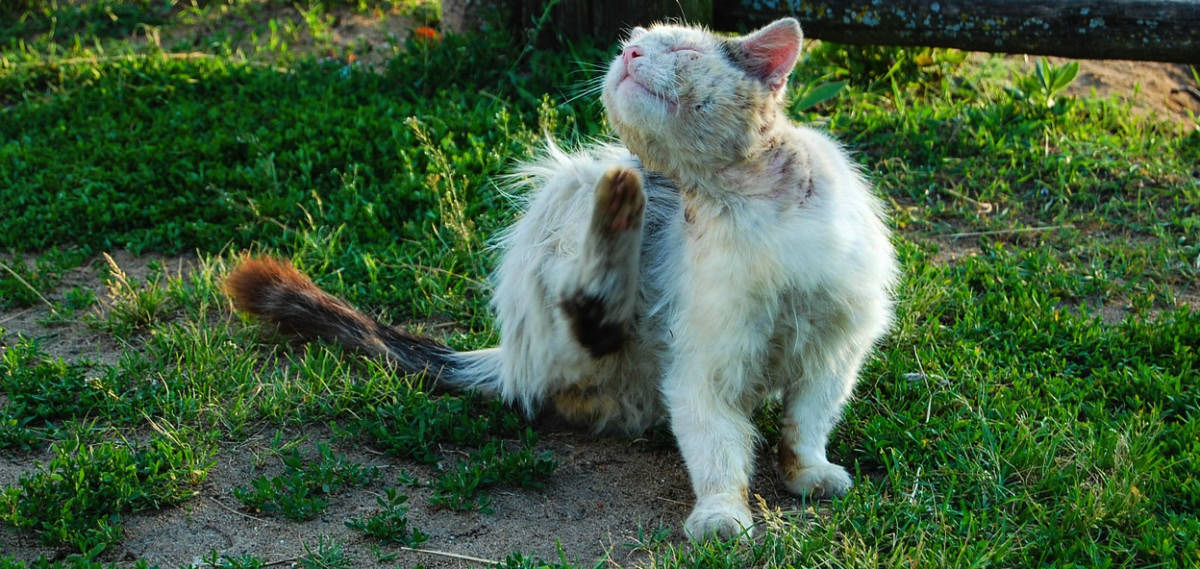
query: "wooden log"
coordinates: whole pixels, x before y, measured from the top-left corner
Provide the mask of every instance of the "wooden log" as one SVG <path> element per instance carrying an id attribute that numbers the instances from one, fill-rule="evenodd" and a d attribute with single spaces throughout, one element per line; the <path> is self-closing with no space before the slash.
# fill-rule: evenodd
<path id="1" fill-rule="evenodd" d="M 516 0 L 521 6 L 520 11 L 525 20 L 524 25 L 528 26 L 542 14 L 546 5 L 552 4 L 550 19 L 552 30 L 563 38 L 576 39 L 582 37 L 591 37 L 603 42 L 615 41 L 635 26 L 646 26 L 657 21 L 674 21 L 707 26 L 711 26 L 714 0 L 561 0 L 555 3 L 544 0 Z"/>
<path id="2" fill-rule="evenodd" d="M 443 25 L 445 29 L 457 32 L 465 32 L 478 29 L 492 17 L 506 24 L 520 42 L 525 40 L 550 9 L 547 24 L 538 34 L 539 47 L 549 47 L 555 45 L 557 39 L 578 39 L 582 37 L 592 37 L 602 43 L 616 41 L 634 26 L 645 26 L 657 21 L 673 21 L 708 26 L 712 24 L 713 0 L 441 0 Z"/>
<path id="3" fill-rule="evenodd" d="M 1038 54 L 1093 59 L 1131 59 L 1200 64 L 1200 0 L 1185 0 L 903 0 L 715 0 L 714 23 L 720 30 L 749 31 L 782 16 L 795 16 L 800 20 L 806 36 L 841 43 L 946 47 L 981 51 Z"/>

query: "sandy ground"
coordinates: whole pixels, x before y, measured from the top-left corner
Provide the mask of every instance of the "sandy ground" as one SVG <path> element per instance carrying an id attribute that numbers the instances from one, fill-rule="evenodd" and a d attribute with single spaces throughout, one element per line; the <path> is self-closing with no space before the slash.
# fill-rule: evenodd
<path id="1" fill-rule="evenodd" d="M 219 450 L 215 465 L 196 497 L 177 507 L 125 516 L 125 539 L 103 555 L 102 559 L 127 565 L 140 558 L 168 569 L 198 562 L 211 551 L 230 556 L 252 554 L 276 566 L 291 567 L 307 548 L 316 549 L 322 536 L 342 543 L 357 567 L 475 567 L 483 563 L 456 556 L 499 561 L 513 551 L 557 561 L 560 546 L 570 560 L 589 566 L 604 558 L 608 566 L 633 566 L 646 554 L 635 546 L 639 527 L 648 534 L 661 525 L 671 529 L 671 542 L 683 542 L 680 527 L 689 510 L 692 494 L 678 452 L 661 442 L 598 437 L 550 428 L 540 429 L 540 449 L 552 451 L 561 465 L 545 488 L 539 491 L 503 489 L 491 491 L 493 514 L 442 511 L 428 505 L 429 490 L 397 484 L 396 478 L 403 472 L 428 480 L 431 474 L 427 467 L 394 459 L 366 448 L 335 444 L 334 448 L 356 462 L 378 466 L 384 475 L 368 487 L 344 490 L 332 495 L 330 508 L 317 519 L 301 523 L 255 515 L 241 509 L 231 490 L 260 474 L 277 474 L 277 461 L 265 460 L 275 428 L 266 428 L 244 442 Z M 1071 94 L 1113 96 L 1132 101 L 1137 110 L 1178 122 L 1183 128 L 1197 128 L 1189 113 L 1200 114 L 1200 93 L 1186 66 L 1124 61 L 1084 61 Z M 0 324 L 9 343 L 18 335 L 40 337 L 51 353 L 72 359 L 84 357 L 113 364 L 122 348 L 104 335 L 80 326 L 43 326 L 48 309 L 39 305 L 0 313 Z M 406 552 L 394 546 L 379 546 L 344 525 L 345 520 L 371 514 L 385 489 L 398 486 L 411 498 L 410 522 L 431 536 L 423 548 L 441 553 Z M 381 58 L 409 24 L 395 17 L 382 26 L 368 18 L 342 13 L 332 30 L 333 41 L 342 46 L 365 40 Z M 61 558 L 66 552 L 41 546 L 34 536 L 0 527 L 0 552 L 26 560 L 38 557 Z M 766 452 L 760 452 L 758 475 L 751 492 L 762 495 L 772 507 L 795 508 L 801 504 L 783 491 Z M 101 299 L 105 293 L 98 262 L 72 271 L 55 291 L 41 291 L 54 301 L 75 285 L 92 288 Z M 49 454 L 0 454 L 0 486 L 11 485 Z M 117 252 L 114 256 L 121 267 L 135 276 L 143 276 L 148 260 Z M 287 438 L 305 437 L 311 442 L 331 439 L 325 426 L 288 431 Z M 968 244 L 947 248 L 949 257 L 972 254 Z M 171 267 L 187 267 L 188 258 L 161 259 Z M 396 556 L 381 562 L 379 554 Z"/>

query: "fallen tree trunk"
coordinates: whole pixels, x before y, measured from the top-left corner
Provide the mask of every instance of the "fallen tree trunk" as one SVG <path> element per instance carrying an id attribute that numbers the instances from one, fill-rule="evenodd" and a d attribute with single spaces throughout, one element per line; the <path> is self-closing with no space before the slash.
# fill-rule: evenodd
<path id="1" fill-rule="evenodd" d="M 1077 58 L 1148 60 L 1200 64 L 1200 0 L 1060 0 L 1053 2 L 1026 0 L 718 0 L 714 1 L 714 21 L 719 28 L 745 31 L 790 14 L 800 20 L 806 36 L 840 43 L 949 47 L 967 50 L 1054 55 Z"/>

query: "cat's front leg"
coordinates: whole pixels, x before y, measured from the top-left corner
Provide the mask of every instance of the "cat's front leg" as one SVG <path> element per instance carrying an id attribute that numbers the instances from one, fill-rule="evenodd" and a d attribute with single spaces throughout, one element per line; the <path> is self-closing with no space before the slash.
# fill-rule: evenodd
<path id="1" fill-rule="evenodd" d="M 785 391 L 784 406 L 778 451 L 778 462 L 783 481 L 790 492 L 797 495 L 810 495 L 816 497 L 830 497 L 844 495 L 852 485 L 851 477 L 842 466 L 830 462 L 825 454 L 829 434 L 835 425 L 842 409 L 850 395 L 857 376 L 858 364 L 854 363 L 840 370 L 824 370 L 810 373 Z"/>
<path id="2" fill-rule="evenodd" d="M 622 348 L 636 309 L 639 274 L 638 270 L 645 203 L 645 197 L 640 174 L 631 168 L 616 167 L 607 171 L 595 185 L 592 214 L 583 241 L 583 248 L 560 305 L 566 315 L 575 339 L 594 357 L 602 357 Z"/>
<path id="3" fill-rule="evenodd" d="M 721 388 L 729 378 L 727 370 L 714 369 L 696 361 L 676 365 L 664 387 L 664 394 L 670 411 L 671 425 L 688 470 L 697 502 L 685 523 L 685 531 L 692 539 L 725 538 L 751 534 L 752 518 L 748 503 L 748 486 L 752 472 L 755 429 L 744 409 Z"/>

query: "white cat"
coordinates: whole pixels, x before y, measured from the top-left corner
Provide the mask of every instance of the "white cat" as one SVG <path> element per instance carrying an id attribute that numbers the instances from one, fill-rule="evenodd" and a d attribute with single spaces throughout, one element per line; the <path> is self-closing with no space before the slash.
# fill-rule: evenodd
<path id="1" fill-rule="evenodd" d="M 544 159 L 518 170 L 532 189 L 524 216 L 503 236 L 503 256 L 496 274 L 494 305 L 502 339 L 498 348 L 462 353 L 378 323 L 320 290 L 287 263 L 269 259 L 247 260 L 230 275 L 226 284 L 238 307 L 273 321 L 286 331 L 338 340 L 388 359 L 404 370 L 435 373 L 442 384 L 492 393 L 532 413 L 548 404 L 566 419 L 600 430 L 636 434 L 667 418 L 688 467 L 697 502 L 684 527 L 692 537 L 733 536 L 750 529 L 752 519 L 747 498 L 757 436 L 750 415 L 769 396 L 783 396 L 779 465 L 788 489 L 797 494 L 837 495 L 852 486 L 846 470 L 826 460 L 826 440 L 853 388 L 863 360 L 889 325 L 897 266 L 878 202 L 843 150 L 821 132 L 792 124 L 782 109 L 786 81 L 800 53 L 801 29 L 788 17 L 743 38 L 723 38 L 697 28 L 666 25 L 634 29 L 608 70 L 603 89 L 604 108 L 623 145 L 598 146 L 567 155 L 551 144 Z"/>

